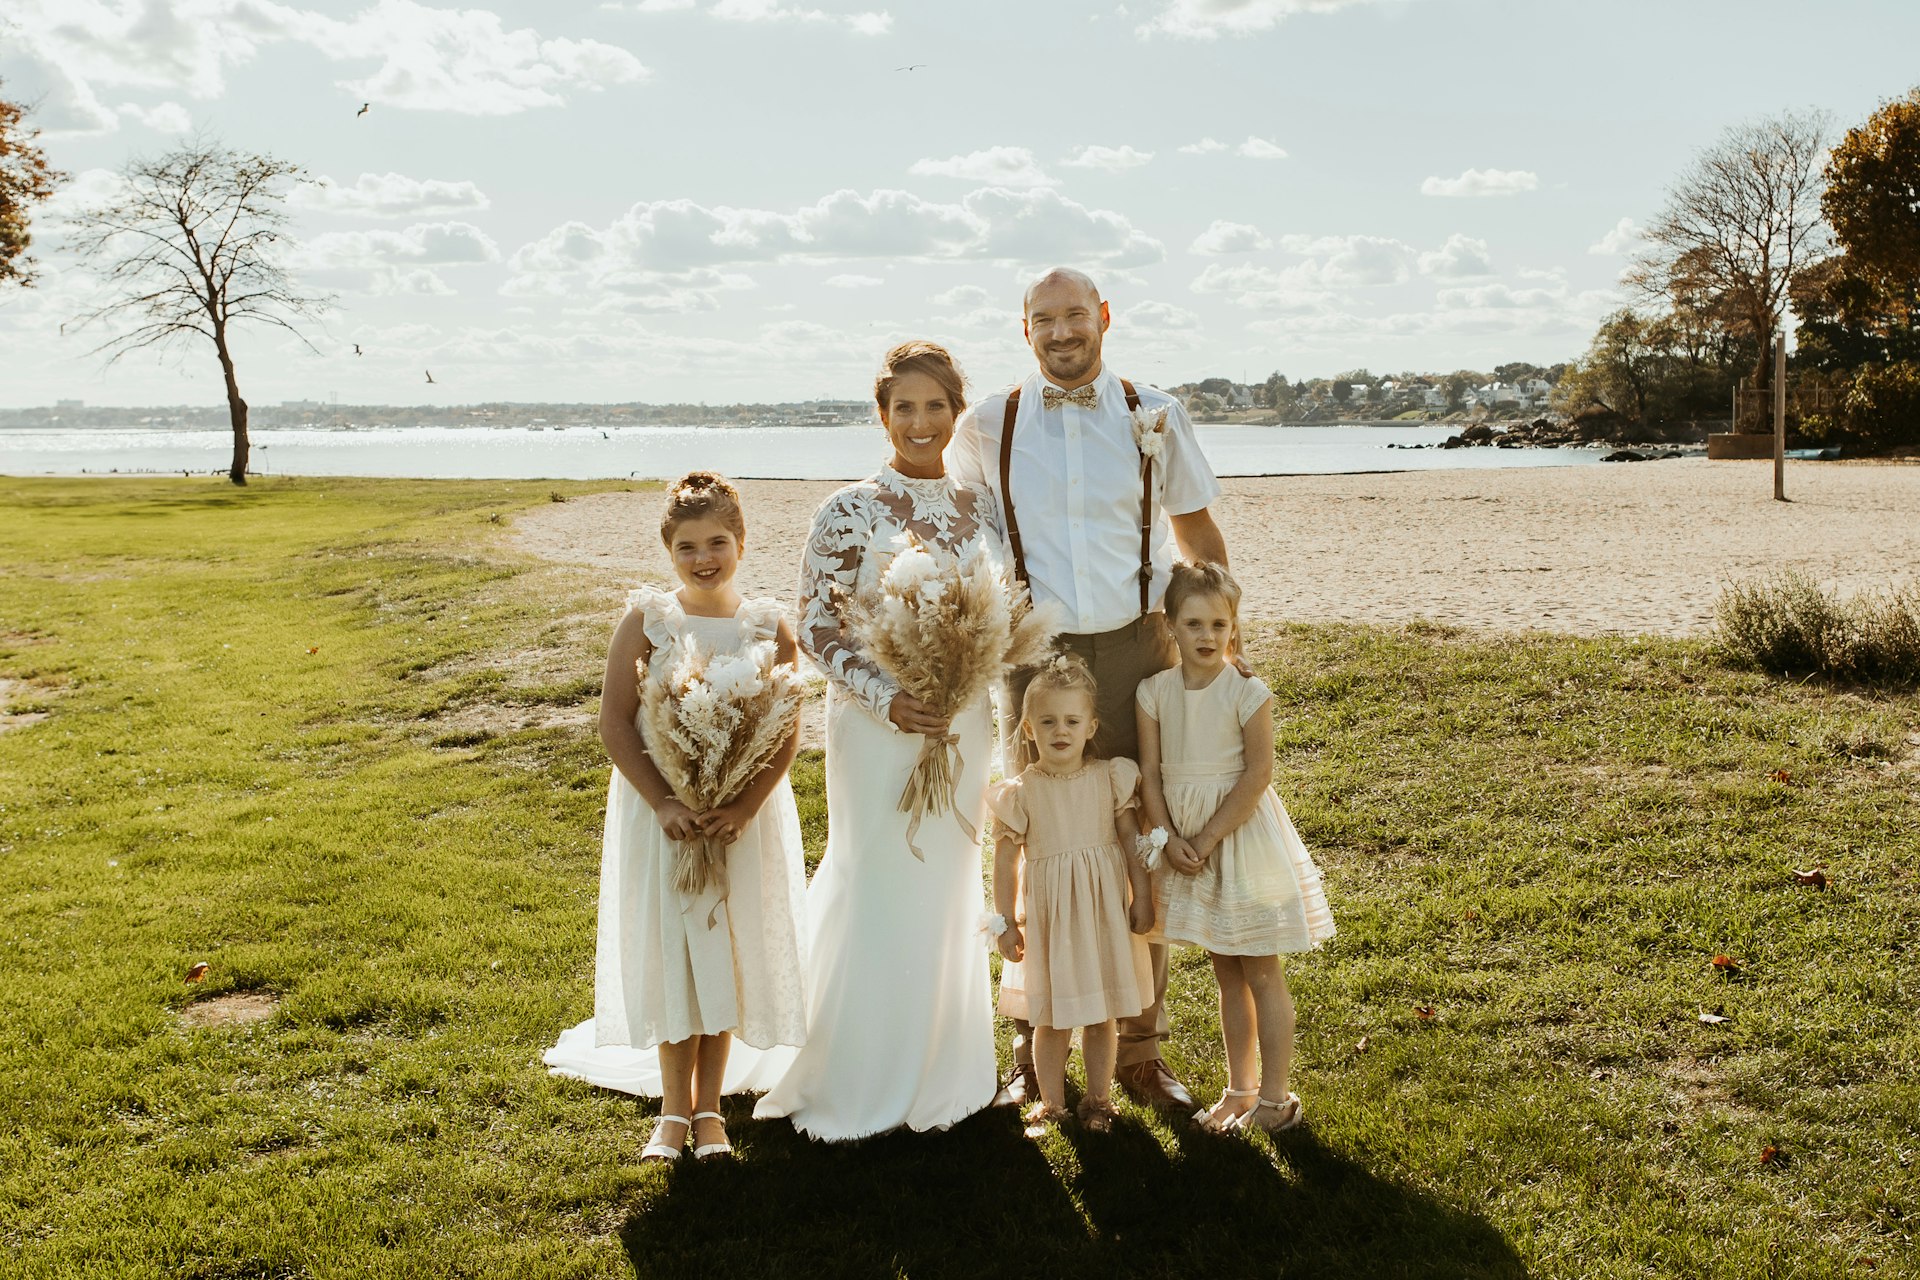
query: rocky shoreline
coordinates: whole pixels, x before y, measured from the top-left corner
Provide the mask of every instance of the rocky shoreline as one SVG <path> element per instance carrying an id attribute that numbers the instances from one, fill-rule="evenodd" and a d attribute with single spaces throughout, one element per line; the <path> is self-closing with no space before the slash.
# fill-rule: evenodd
<path id="1" fill-rule="evenodd" d="M 1570 419 L 1542 418 L 1505 424 L 1474 423 L 1437 445 L 1402 445 L 1389 447 L 1450 449 L 1484 447 L 1499 448 L 1613 448 L 1602 461 L 1621 462 L 1697 456 L 1703 453 L 1710 424 L 1687 422 L 1654 427 L 1635 423 L 1609 411 L 1590 411 Z"/>

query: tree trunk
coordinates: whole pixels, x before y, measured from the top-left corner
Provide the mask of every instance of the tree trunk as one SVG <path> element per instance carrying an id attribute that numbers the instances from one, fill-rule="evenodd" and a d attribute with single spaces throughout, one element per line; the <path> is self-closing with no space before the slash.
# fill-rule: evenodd
<path id="1" fill-rule="evenodd" d="M 233 435 L 233 450 L 229 473 L 229 478 L 234 485 L 246 485 L 250 445 L 248 430 L 248 407 L 239 390 L 232 360 L 224 338 L 224 331 L 219 329 L 216 333 L 216 344 L 223 373 Z"/>

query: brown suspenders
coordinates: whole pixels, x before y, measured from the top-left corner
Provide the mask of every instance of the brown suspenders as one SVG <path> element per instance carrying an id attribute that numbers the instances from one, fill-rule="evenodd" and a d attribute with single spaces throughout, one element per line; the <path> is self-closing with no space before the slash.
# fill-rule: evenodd
<path id="1" fill-rule="evenodd" d="M 1029 585 L 1018 521 L 1011 495 L 1010 480 L 1013 434 L 1022 389 L 1018 385 L 1007 395 L 999 451 L 999 480 L 1001 501 L 1016 578 L 1024 585 Z M 1142 618 L 1148 613 L 1149 595 L 1153 573 L 1151 555 L 1152 506 L 1152 458 L 1144 458 L 1143 462 L 1140 525 L 1141 536 L 1140 567 L 1138 572 L 1140 611 Z M 1129 412 L 1138 410 L 1142 402 L 1130 381 L 1120 379 Z"/>

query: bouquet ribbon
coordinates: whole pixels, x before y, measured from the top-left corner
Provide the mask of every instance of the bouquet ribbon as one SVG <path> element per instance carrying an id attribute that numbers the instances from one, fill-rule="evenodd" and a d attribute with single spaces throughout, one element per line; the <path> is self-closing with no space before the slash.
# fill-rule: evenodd
<path id="1" fill-rule="evenodd" d="M 727 846 L 717 840 L 703 835 L 687 841 L 678 842 L 673 875 L 673 888 L 687 899 L 697 898 L 709 888 L 718 889 L 718 896 L 707 916 L 707 927 L 711 930 L 716 925 L 718 909 L 726 903 L 730 890 L 726 864 Z"/>
<path id="2" fill-rule="evenodd" d="M 957 734 L 950 733 L 945 735 L 925 735 L 920 755 L 901 794 L 898 809 L 910 815 L 906 835 L 909 848 L 915 857 L 924 862 L 925 858 L 915 839 L 923 817 L 951 812 L 970 840 L 978 840 L 977 829 L 958 808 L 956 802 L 956 783 L 963 761 L 959 751 Z"/>

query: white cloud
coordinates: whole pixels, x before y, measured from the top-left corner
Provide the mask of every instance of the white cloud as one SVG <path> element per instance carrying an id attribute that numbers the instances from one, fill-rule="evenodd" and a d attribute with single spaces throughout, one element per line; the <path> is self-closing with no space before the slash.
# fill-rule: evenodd
<path id="1" fill-rule="evenodd" d="M 778 0 L 719 0 L 707 11 L 713 16 L 724 20 L 749 23 L 762 22 L 798 21 L 813 23 L 839 23 L 859 35 L 878 35 L 886 33 L 891 27 L 891 15 L 885 12 L 860 12 L 848 14 L 833 14 L 817 9 L 796 8 L 781 4 Z"/>
<path id="2" fill-rule="evenodd" d="M 1266 160 L 1271 159 L 1284 159 L 1288 154 L 1285 150 L 1269 140 L 1254 136 L 1250 136 L 1235 149 L 1236 154 L 1246 158 Z"/>
<path id="3" fill-rule="evenodd" d="M 413 178 L 391 172 L 384 174 L 363 173 L 352 186 L 344 186 L 325 176 L 295 186 L 289 203 L 321 212 L 380 217 L 420 217 L 425 215 L 487 210 L 491 202 L 474 182 Z"/>
<path id="4" fill-rule="evenodd" d="M 1536 308 L 1549 306 L 1566 298 L 1565 289 L 1514 289 L 1502 282 L 1477 287 L 1441 289 L 1436 296 L 1436 302 L 1443 310 Z"/>
<path id="5" fill-rule="evenodd" d="M 151 107 L 145 107 L 130 102 L 121 104 L 117 111 L 119 115 L 137 122 L 156 132 L 167 133 L 185 133 L 193 128 L 191 116 L 185 107 L 173 101 L 166 101 Z"/>
<path id="6" fill-rule="evenodd" d="M 402 266 L 470 265 L 497 262 L 502 257 L 496 243 L 478 228 L 466 222 L 419 223 L 400 231 L 368 231 L 328 232 L 301 243 L 296 256 L 302 265 L 316 270 L 369 269 Z"/>
<path id="7" fill-rule="evenodd" d="M 1456 178 L 1428 177 L 1422 184 L 1421 193 L 1428 196 L 1459 198 L 1479 198 L 1509 196 L 1538 189 L 1539 177 L 1530 171 L 1487 169 L 1468 169 Z"/>
<path id="8" fill-rule="evenodd" d="M 1180 330 L 1197 331 L 1203 327 L 1201 318 L 1193 311 L 1168 303 L 1150 300 L 1117 308 L 1114 322 L 1116 327 L 1126 330 L 1150 330 L 1163 332 Z"/>
<path id="9" fill-rule="evenodd" d="M 1450 236 L 1443 246 L 1438 250 L 1420 254 L 1418 262 L 1421 274 L 1440 279 L 1452 279 L 1484 276 L 1493 274 L 1487 241 L 1457 233 Z"/>
<path id="10" fill-rule="evenodd" d="M 968 256 L 1036 263 L 1074 262 L 1123 268 L 1150 264 L 1164 259 L 1164 247 L 1115 211 L 1089 209 L 1047 188 L 1023 191 L 989 188 L 972 193 L 964 200 L 967 211 L 987 224 L 987 234 Z"/>
<path id="11" fill-rule="evenodd" d="M 1269 30 L 1290 16 L 1301 13 L 1325 13 L 1376 1 L 1372 0 L 1159 0 L 1152 18 L 1135 29 L 1142 38 L 1160 34 L 1193 39 L 1212 39 L 1224 35 L 1245 35 Z"/>
<path id="12" fill-rule="evenodd" d="M 995 300 L 992 294 L 983 288 L 973 285 L 958 285 L 934 296 L 929 300 L 934 306 L 969 308 L 987 306 L 993 304 Z"/>
<path id="13" fill-rule="evenodd" d="M 997 146 L 945 159 L 923 159 L 914 163 L 908 171 L 914 175 L 956 178 L 972 182 L 1014 187 L 1049 186 L 1054 182 L 1043 170 L 1032 152 L 1028 148 Z"/>
<path id="14" fill-rule="evenodd" d="M 830 287 L 845 289 L 859 289 L 881 286 L 886 283 L 885 278 L 860 274 L 839 274 L 828 278 L 824 283 Z"/>
<path id="15" fill-rule="evenodd" d="M 1191 253 L 1210 256 L 1258 251 L 1272 248 L 1272 242 L 1255 226 L 1216 219 L 1189 247 Z"/>
<path id="16" fill-rule="evenodd" d="M 1302 282 L 1311 281 L 1323 287 L 1371 287 L 1403 283 L 1409 278 L 1416 255 L 1412 247 L 1399 240 L 1365 235 L 1318 237 L 1284 236 L 1280 243 L 1286 252 L 1305 256 L 1308 260 L 1292 270 L 1294 278 Z"/>
<path id="17" fill-rule="evenodd" d="M 381 267 L 375 271 L 368 292 L 377 295 L 406 294 L 437 296 L 453 295 L 455 291 L 433 269 L 424 267 L 408 269 Z"/>
<path id="18" fill-rule="evenodd" d="M 1329 305 L 1331 294 L 1310 271 L 1297 267 L 1281 271 L 1250 263 L 1233 264 L 1211 263 L 1189 284 L 1194 293 L 1228 295 L 1235 305 L 1261 311 L 1293 313 L 1304 313 L 1322 310 Z"/>
<path id="19" fill-rule="evenodd" d="M 1152 160 L 1154 153 L 1140 151 L 1130 145 L 1123 145 L 1117 148 L 1098 145 L 1088 145 L 1080 148 L 1073 157 L 1060 162 L 1069 167 L 1092 168 L 1115 172 L 1143 166 Z"/>
<path id="20" fill-rule="evenodd" d="M 483 9 L 434 8 L 411 0 L 378 0 L 346 20 L 268 0 L 154 0 L 116 5 L 100 0 L 20 0 L 19 44 L 48 105 L 43 121 L 51 131 L 106 132 L 116 127 L 118 117 L 101 103 L 99 89 L 120 87 L 179 92 L 203 101 L 222 94 L 229 68 L 249 62 L 263 47 L 284 42 L 306 45 L 334 62 L 377 64 L 371 74 L 334 82 L 361 100 L 392 107 L 498 116 L 563 103 L 570 92 L 642 80 L 649 72 L 624 49 L 595 41 L 545 37 L 531 28 L 507 29 L 498 15 Z M 164 105 L 133 116 L 153 124 Z M 167 112 L 154 127 L 171 127 Z"/>
<path id="21" fill-rule="evenodd" d="M 1605 256 L 1618 256 L 1627 254 L 1638 248 L 1644 239 L 1644 229 L 1638 226 L 1631 217 L 1623 217 L 1602 239 L 1587 249 L 1588 255 Z"/>
<path id="22" fill-rule="evenodd" d="M 1210 137 L 1205 137 L 1194 143 L 1184 145 L 1178 148 L 1181 153 L 1188 154 L 1212 154 L 1228 150 L 1228 145 Z"/>

